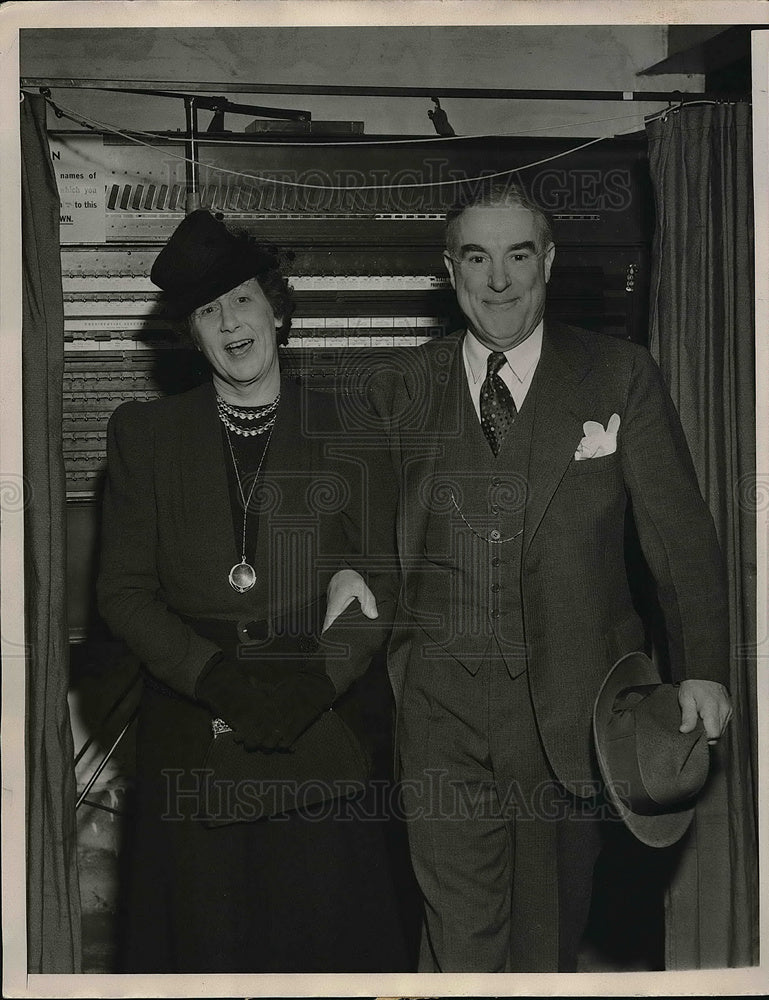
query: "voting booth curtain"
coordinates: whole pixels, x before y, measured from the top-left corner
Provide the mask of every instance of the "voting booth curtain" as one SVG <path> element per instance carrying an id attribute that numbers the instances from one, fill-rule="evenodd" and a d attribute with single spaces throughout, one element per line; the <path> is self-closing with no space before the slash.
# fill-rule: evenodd
<path id="1" fill-rule="evenodd" d="M 751 167 L 751 109 L 748 103 L 685 107 L 647 125 L 650 164 L 657 218 L 652 257 L 650 347 L 659 364 L 683 422 L 702 491 L 712 511 L 728 570 L 731 644 L 730 689 L 736 715 L 713 756 L 712 778 L 698 805 L 694 825 L 684 844 L 666 902 L 666 965 L 672 969 L 742 966 L 758 962 L 758 920 L 756 786 L 756 643 L 754 266 Z"/>
<path id="2" fill-rule="evenodd" d="M 68 683 L 68 642 L 66 616 L 65 478 L 62 448 L 62 415 L 64 331 L 59 235 L 59 198 L 48 145 L 44 98 L 26 94 L 21 107 L 23 307 L 22 335 L 23 453 L 25 484 L 25 573 L 27 668 L 26 738 L 28 973 L 71 973 L 80 971 L 80 902 L 77 870 L 73 746 L 67 701 Z"/>

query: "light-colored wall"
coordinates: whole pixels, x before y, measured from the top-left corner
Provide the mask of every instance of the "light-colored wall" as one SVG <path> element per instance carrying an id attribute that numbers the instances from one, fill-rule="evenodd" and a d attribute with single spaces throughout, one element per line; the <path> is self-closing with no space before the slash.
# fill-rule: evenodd
<path id="1" fill-rule="evenodd" d="M 327 97 L 249 96 L 247 83 L 387 86 L 610 90 L 702 90 L 703 77 L 679 75 L 639 77 L 635 74 L 667 56 L 667 27 L 663 25 L 571 26 L 432 27 L 143 29 L 28 29 L 21 32 L 21 75 L 35 77 L 75 77 L 244 83 L 244 94 L 228 96 L 246 103 L 310 110 L 315 119 L 363 120 L 367 134 L 434 134 L 425 112 L 432 107 L 428 99 Z M 665 105 L 644 103 L 502 101 L 446 99 L 443 105 L 457 134 L 506 132 L 581 136 L 611 133 L 642 123 L 642 116 Z M 167 99 L 67 90 L 54 94 L 61 104 L 124 128 L 184 128 L 182 103 Z M 248 120 L 230 116 L 226 127 L 237 130 Z M 630 115 L 625 121 L 594 121 Z M 208 113 L 201 113 L 201 127 L 208 125 Z"/>

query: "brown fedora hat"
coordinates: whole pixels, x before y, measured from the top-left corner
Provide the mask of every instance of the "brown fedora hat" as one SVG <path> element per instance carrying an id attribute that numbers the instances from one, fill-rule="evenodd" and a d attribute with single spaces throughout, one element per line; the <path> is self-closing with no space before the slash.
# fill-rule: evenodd
<path id="1" fill-rule="evenodd" d="M 278 258 L 273 252 L 255 242 L 247 233 L 237 234 L 230 231 L 221 220 L 206 210 L 200 209 L 189 214 L 179 224 L 153 263 L 150 275 L 152 282 L 163 290 L 163 301 L 169 316 L 178 319 L 188 316 L 197 308 L 238 286 L 243 282 L 278 266 Z"/>
<path id="2" fill-rule="evenodd" d="M 667 847 L 680 839 L 689 827 L 694 813 L 694 800 L 706 782 L 709 770 L 709 748 L 701 719 L 692 733 L 680 733 L 681 715 L 677 690 L 672 684 L 663 684 L 648 655 L 633 651 L 617 661 L 605 679 L 594 705 L 593 726 L 597 757 L 610 799 L 628 828 L 641 842 L 654 847 Z"/>

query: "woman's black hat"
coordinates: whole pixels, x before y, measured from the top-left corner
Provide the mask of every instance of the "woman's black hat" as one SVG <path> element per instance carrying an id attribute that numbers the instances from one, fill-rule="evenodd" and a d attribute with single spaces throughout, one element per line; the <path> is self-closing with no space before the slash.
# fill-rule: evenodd
<path id="1" fill-rule="evenodd" d="M 163 290 L 163 299 L 168 315 L 173 318 L 185 318 L 200 306 L 215 299 L 245 281 L 278 266 L 277 256 L 252 240 L 248 234 L 236 235 L 227 228 L 222 221 L 205 209 L 193 211 L 182 220 L 154 262 L 150 275 L 152 282 Z"/>

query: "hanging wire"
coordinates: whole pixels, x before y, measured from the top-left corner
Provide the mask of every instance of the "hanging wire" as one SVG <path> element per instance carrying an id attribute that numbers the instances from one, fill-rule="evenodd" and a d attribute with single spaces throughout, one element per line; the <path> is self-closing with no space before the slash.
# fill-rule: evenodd
<path id="1" fill-rule="evenodd" d="M 456 180 L 391 184 L 357 185 L 336 185 L 310 184 L 243 172 L 207 164 L 208 168 L 217 173 L 286 187 L 327 191 L 361 191 L 391 189 L 419 189 L 449 186 L 477 181 L 483 181 L 520 172 L 558 159 L 620 134 L 625 134 L 636 129 L 632 128 L 623 132 L 591 139 L 572 148 L 527 164 L 504 170 Z M 170 157 L 186 163 L 193 161 L 187 156 L 158 150 L 155 145 L 136 138 L 134 134 L 125 132 L 107 123 L 101 122 L 69 109 L 58 108 L 50 99 L 46 98 L 59 113 L 91 129 L 102 129 L 113 133 L 133 143 L 156 151 L 165 158 Z"/>
<path id="2" fill-rule="evenodd" d="M 668 106 L 663 113 L 661 117 L 662 123 L 666 122 L 668 114 L 675 112 L 680 111 L 684 105 L 684 101 L 679 92 L 673 92 L 679 94 L 680 99 L 676 107 L 673 106 L 673 102 L 672 100 L 668 102 Z"/>
<path id="3" fill-rule="evenodd" d="M 293 141 L 282 141 L 278 139 L 261 140 L 259 145 L 265 145 L 283 147 L 310 147 L 323 146 L 345 148 L 349 146 L 400 145 L 463 141 L 485 138 L 494 138 L 523 136 L 578 126 L 582 127 L 612 121 L 645 118 L 641 113 L 637 112 L 632 114 L 546 125 L 522 130 L 518 129 L 510 132 L 461 134 L 452 136 L 419 136 L 411 138 L 382 138 L 374 140 L 348 140 L 316 139 L 311 142 Z M 167 141 L 174 138 L 167 133 L 161 133 L 138 129 L 134 129 L 127 133 L 120 132 L 116 126 L 89 118 L 81 113 L 69 108 L 61 110 L 50 97 L 51 92 L 49 88 L 41 88 L 41 92 L 48 98 L 58 117 L 62 116 L 66 110 L 68 116 L 80 116 L 83 125 L 89 128 L 98 127 L 113 131 L 120 135 L 141 136 Z M 232 140 L 227 138 L 217 139 L 206 135 L 201 139 L 207 144 L 232 144 Z"/>
<path id="4" fill-rule="evenodd" d="M 367 185 L 336 185 L 310 184 L 239 171 L 207 163 L 207 169 L 215 173 L 286 187 L 334 192 L 351 191 L 418 189 L 442 187 L 491 179 L 521 172 L 556 160 L 600 142 L 626 135 L 638 130 L 636 125 L 627 129 L 594 138 L 569 149 L 535 161 L 509 169 L 457 180 Z M 59 107 L 48 95 L 44 94 L 46 100 L 51 106 L 58 117 L 64 117 L 92 131 L 103 130 L 119 136 L 134 144 L 149 148 L 165 158 L 169 157 L 185 163 L 193 163 L 191 158 L 165 150 L 161 152 L 155 144 L 135 138 L 139 134 L 167 141 L 174 138 L 151 132 L 126 132 L 108 123 L 94 119 L 68 108 Z M 518 132 L 449 137 L 429 137 L 399 140 L 385 140 L 362 143 L 357 142 L 352 143 L 324 142 L 327 146 L 405 144 L 431 142 L 452 142 L 463 139 L 498 138 L 527 134 Z M 720 102 L 708 99 L 683 102 L 673 109 L 670 104 L 665 108 L 643 118 L 645 125 L 658 119 L 666 120 L 668 114 L 679 111 L 684 107 L 700 104 L 714 105 Z M 630 115 L 575 124 L 592 124 L 600 121 L 619 120 L 640 117 L 637 115 Z M 296 143 L 270 142 L 269 145 L 286 146 L 312 146 L 316 143 Z M 231 145 L 232 140 L 206 140 Z M 182 141 L 184 137 L 181 133 L 178 141 Z"/>
<path id="5" fill-rule="evenodd" d="M 318 139 L 311 142 L 295 141 L 282 141 L 278 139 L 261 140 L 258 145 L 293 148 L 298 147 L 314 148 L 318 146 L 345 148 L 352 146 L 389 146 L 454 142 L 490 138 L 520 137 L 578 126 L 582 127 L 606 122 L 633 119 L 644 120 L 645 116 L 637 112 L 631 115 L 612 116 L 603 118 L 547 125 L 528 129 L 494 133 L 475 133 L 449 136 L 419 136 L 411 138 L 385 138 L 373 140 L 328 140 Z M 165 141 L 176 139 L 175 135 L 138 129 L 133 129 L 125 135 L 138 136 Z M 232 145 L 233 140 L 229 138 L 214 138 L 205 133 L 199 138 L 207 145 Z M 86 121 L 81 122 L 89 128 L 96 126 L 117 131 L 115 126 L 92 119 L 93 125 L 87 125 Z M 82 113 L 68 110 L 71 115 L 79 115 Z M 183 138 L 183 133 L 179 133 L 179 139 Z"/>
<path id="6" fill-rule="evenodd" d="M 715 106 L 723 104 L 730 104 L 735 105 L 741 102 L 731 101 L 721 101 L 709 99 L 701 99 L 682 102 L 674 106 L 671 101 L 664 110 L 656 112 L 644 118 L 645 124 L 658 120 L 666 122 L 669 115 L 678 113 L 685 108 L 697 105 L 708 105 Z"/>

